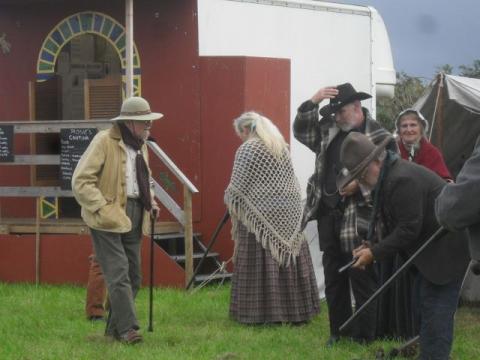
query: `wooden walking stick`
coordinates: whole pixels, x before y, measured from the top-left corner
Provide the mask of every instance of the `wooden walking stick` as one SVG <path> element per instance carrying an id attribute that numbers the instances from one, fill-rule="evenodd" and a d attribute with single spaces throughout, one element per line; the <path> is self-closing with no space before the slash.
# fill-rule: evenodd
<path id="1" fill-rule="evenodd" d="M 153 211 L 151 215 L 151 231 L 150 254 L 150 273 L 149 296 L 149 320 L 148 331 L 153 333 L 153 295 L 154 273 L 154 231 L 156 215 L 156 211 Z"/>

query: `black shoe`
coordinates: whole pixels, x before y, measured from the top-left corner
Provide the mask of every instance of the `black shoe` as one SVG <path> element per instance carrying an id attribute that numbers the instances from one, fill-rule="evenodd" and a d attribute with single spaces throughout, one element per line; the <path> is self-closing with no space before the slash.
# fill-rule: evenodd
<path id="1" fill-rule="evenodd" d="M 339 340 L 340 342 L 340 337 L 336 335 L 331 335 L 327 341 L 326 343 L 326 347 L 333 347 Z"/>

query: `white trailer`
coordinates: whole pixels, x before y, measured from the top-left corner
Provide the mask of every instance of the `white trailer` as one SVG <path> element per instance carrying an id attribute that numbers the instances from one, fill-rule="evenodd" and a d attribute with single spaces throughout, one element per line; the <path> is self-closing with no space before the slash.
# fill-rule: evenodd
<path id="1" fill-rule="evenodd" d="M 375 115 L 376 98 L 384 96 L 392 96 L 396 78 L 388 35 L 382 19 L 376 10 L 371 7 L 348 5 L 319 1 L 297 0 L 282 1 L 278 0 L 198 0 L 199 56 L 245 56 L 287 58 L 291 61 L 291 122 L 293 122 L 298 106 L 312 95 L 319 87 L 349 82 L 359 91 L 364 91 L 372 94 L 373 98 L 362 103 Z M 305 196 L 307 180 L 314 170 L 314 156 L 312 152 L 294 139 L 292 134 L 290 139 L 293 164 Z M 321 258 L 318 248 L 318 241 L 313 236 L 316 232 L 315 227 L 310 225 L 307 231 L 311 239 L 311 250 L 321 291 L 323 295 L 323 273 L 321 269 Z"/>

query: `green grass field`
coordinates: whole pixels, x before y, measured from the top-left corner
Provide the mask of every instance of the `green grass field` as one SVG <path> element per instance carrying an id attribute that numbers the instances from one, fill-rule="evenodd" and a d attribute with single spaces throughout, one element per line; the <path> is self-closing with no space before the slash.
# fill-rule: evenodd
<path id="1" fill-rule="evenodd" d="M 80 287 L 19 285 L 0 283 L 0 359 L 99 359 L 103 360 L 138 359 L 333 359 L 374 359 L 376 350 L 383 346 L 387 352 L 398 343 L 378 341 L 368 346 L 363 346 L 344 340 L 332 349 L 323 346 L 329 336 L 326 305 L 322 303 L 322 313 L 307 326 L 244 326 L 228 319 L 229 286 L 205 288 L 193 294 L 180 290 L 156 289 L 154 296 L 154 332 L 147 332 L 148 290 L 142 289 L 137 300 L 138 315 L 144 336 L 144 342 L 133 347 L 109 341 L 103 336 L 104 322 L 88 322 L 84 315 L 85 289 Z M 480 359 L 480 308 L 461 308 L 457 314 L 456 323 L 456 337 L 452 359 Z"/>

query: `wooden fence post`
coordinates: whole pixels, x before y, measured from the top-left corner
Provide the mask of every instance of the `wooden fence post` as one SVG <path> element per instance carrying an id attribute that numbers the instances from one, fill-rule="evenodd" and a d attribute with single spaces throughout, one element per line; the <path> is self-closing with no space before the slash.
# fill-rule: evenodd
<path id="1" fill-rule="evenodd" d="M 185 222 L 184 226 L 185 256 L 185 286 L 187 286 L 190 280 L 193 275 L 193 235 L 192 212 L 192 195 L 190 191 L 185 184 L 183 188 L 184 194 L 184 216 Z"/>
<path id="2" fill-rule="evenodd" d="M 39 285 L 40 281 L 40 205 L 41 207 L 40 198 L 36 196 L 36 216 L 35 237 L 35 281 L 36 285 Z"/>

